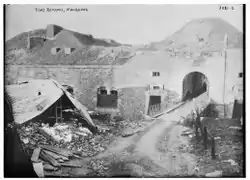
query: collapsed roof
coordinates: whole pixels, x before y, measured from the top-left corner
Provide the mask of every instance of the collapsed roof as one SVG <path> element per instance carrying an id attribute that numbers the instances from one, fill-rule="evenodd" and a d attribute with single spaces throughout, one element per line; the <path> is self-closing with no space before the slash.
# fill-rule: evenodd
<path id="1" fill-rule="evenodd" d="M 31 80 L 23 82 L 18 84 L 5 86 L 12 100 L 14 114 L 15 122 L 18 124 L 22 124 L 33 119 L 34 118 L 40 115 L 53 105 L 54 105 L 64 94 L 67 98 L 79 112 L 84 119 L 90 126 L 95 127 L 95 125 L 92 120 L 87 111 L 87 108 L 76 99 L 61 85 L 56 81 L 52 79 L 48 79 L 44 80 L 38 79 L 40 80 Z"/>

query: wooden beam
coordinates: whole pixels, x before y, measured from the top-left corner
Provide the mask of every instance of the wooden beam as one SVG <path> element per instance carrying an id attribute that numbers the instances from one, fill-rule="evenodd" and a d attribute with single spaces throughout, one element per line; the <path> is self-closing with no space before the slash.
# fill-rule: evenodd
<path id="1" fill-rule="evenodd" d="M 64 156 L 68 158 L 70 156 L 72 156 L 72 153 L 67 152 L 57 148 L 51 146 L 47 146 L 46 145 L 42 146 L 42 148 L 47 150 L 58 154 Z"/>
<path id="2" fill-rule="evenodd" d="M 36 148 L 33 152 L 33 153 L 31 157 L 31 161 L 34 162 L 39 162 L 39 158 L 41 150 L 41 148 L 40 147 Z"/>
<path id="3" fill-rule="evenodd" d="M 58 167 L 55 167 L 48 163 L 45 163 L 43 167 L 44 169 L 45 170 L 50 171 L 54 171 L 58 170 Z"/>
<path id="4" fill-rule="evenodd" d="M 70 163 L 62 163 L 59 165 L 67 167 L 74 167 L 79 168 L 83 166 L 79 165 Z"/>
<path id="5" fill-rule="evenodd" d="M 50 163 L 52 165 L 56 167 L 60 166 L 60 164 L 54 159 L 50 156 L 46 154 L 42 151 L 41 154 L 41 158 L 46 161 Z"/>
<path id="6" fill-rule="evenodd" d="M 62 158 L 61 157 L 61 156 L 53 152 L 47 150 L 43 150 L 43 153 L 44 151 L 46 155 L 47 154 L 51 156 L 55 159 L 57 160 Z"/>

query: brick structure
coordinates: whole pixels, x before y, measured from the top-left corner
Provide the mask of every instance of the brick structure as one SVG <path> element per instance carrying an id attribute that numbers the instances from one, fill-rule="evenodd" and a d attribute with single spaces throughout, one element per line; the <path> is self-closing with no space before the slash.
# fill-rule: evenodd
<path id="1" fill-rule="evenodd" d="M 52 39 L 56 36 L 55 35 L 59 33 L 63 28 L 59 26 L 51 24 L 49 25 L 47 25 L 46 32 L 47 38 Z"/>

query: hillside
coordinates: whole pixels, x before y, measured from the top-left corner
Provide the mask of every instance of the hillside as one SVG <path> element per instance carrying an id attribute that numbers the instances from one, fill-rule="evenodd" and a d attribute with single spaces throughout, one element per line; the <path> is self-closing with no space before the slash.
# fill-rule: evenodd
<path id="1" fill-rule="evenodd" d="M 5 57 L 5 63 L 8 64 L 30 65 L 34 64 L 47 65 L 73 65 L 71 64 L 80 65 L 122 65 L 124 64 L 135 55 L 135 51 L 156 51 L 163 50 L 169 52 L 184 52 L 184 53 L 220 51 L 224 48 L 224 38 L 226 33 L 228 37 L 228 48 L 242 48 L 243 40 L 243 34 L 230 24 L 222 19 L 216 18 L 204 18 L 200 19 L 195 19 L 188 22 L 180 29 L 170 36 L 159 42 L 153 42 L 147 45 L 143 45 L 135 47 L 126 44 L 122 44 L 110 39 L 99 39 L 95 38 L 91 35 L 84 34 L 65 29 L 61 27 L 57 26 L 60 30 L 55 39 L 37 38 L 38 37 L 46 37 L 46 29 L 39 29 L 22 33 L 9 40 L 6 42 Z M 65 54 L 62 49 L 55 55 L 51 53 L 51 49 L 59 45 L 57 44 L 76 48 L 71 54 Z M 28 32 L 31 38 L 32 47 L 27 49 L 27 42 Z"/>
<path id="2" fill-rule="evenodd" d="M 107 39 L 99 39 L 95 38 L 91 35 L 88 35 L 61 28 L 63 29 L 56 35 L 54 39 L 50 39 L 46 38 L 46 29 L 39 29 L 27 32 L 22 33 L 12 38 L 6 42 L 5 51 L 5 64 L 30 65 L 69 65 L 73 64 L 78 65 L 107 65 L 112 64 L 117 65 L 126 63 L 133 55 L 133 52 L 130 45 L 124 45 L 113 40 Z M 51 49 L 55 47 L 62 46 L 62 48 L 67 47 L 72 47 L 73 44 L 74 51 L 68 55 L 62 50 L 55 54 L 51 54 Z M 28 34 L 30 38 L 30 48 L 28 48 Z"/>
<path id="3" fill-rule="evenodd" d="M 222 49 L 224 45 L 224 37 L 226 33 L 228 37 L 228 48 L 241 48 L 243 41 L 243 34 L 237 30 L 234 26 L 223 20 L 218 18 L 202 18 L 200 19 L 196 19 L 192 20 L 187 23 L 180 29 L 170 36 L 159 42 L 155 42 L 150 44 L 143 49 L 152 50 L 170 50 L 174 49 L 178 51 L 188 51 L 192 52 L 199 51 L 217 51 Z"/>

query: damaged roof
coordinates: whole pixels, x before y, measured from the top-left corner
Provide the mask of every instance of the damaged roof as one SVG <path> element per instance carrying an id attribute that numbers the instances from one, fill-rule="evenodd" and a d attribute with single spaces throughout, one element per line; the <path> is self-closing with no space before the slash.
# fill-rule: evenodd
<path id="1" fill-rule="evenodd" d="M 76 99 L 67 91 L 63 87 L 63 86 L 56 81 L 52 79 L 42 79 L 36 80 L 31 80 L 23 82 L 18 84 L 5 86 L 12 100 L 14 114 L 15 122 L 18 124 L 22 124 L 40 115 L 49 108 L 59 99 L 64 95 L 71 101 L 75 108 L 79 111 L 82 116 L 87 122 L 87 123 L 93 127 L 96 127 L 92 120 L 87 111 L 87 108 Z"/>

